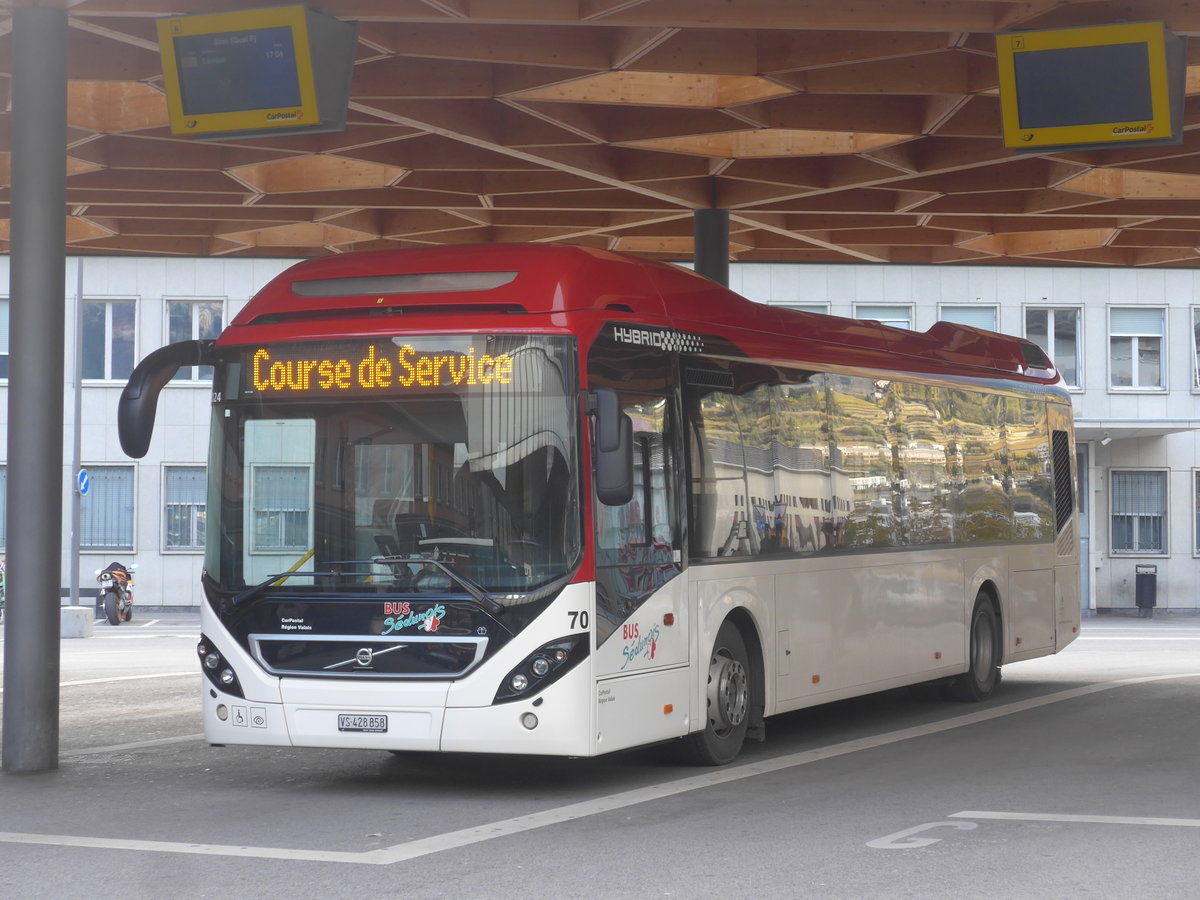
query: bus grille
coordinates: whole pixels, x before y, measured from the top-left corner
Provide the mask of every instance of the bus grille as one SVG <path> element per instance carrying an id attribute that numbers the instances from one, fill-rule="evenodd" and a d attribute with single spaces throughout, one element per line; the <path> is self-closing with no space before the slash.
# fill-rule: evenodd
<path id="1" fill-rule="evenodd" d="M 249 638 L 256 659 L 271 674 L 278 675 L 334 677 L 363 679 L 400 678 L 446 679 L 461 676 L 478 664 L 484 657 L 488 641 L 487 637 L 437 637 L 397 636 L 393 638 L 379 636 L 250 634 Z"/>

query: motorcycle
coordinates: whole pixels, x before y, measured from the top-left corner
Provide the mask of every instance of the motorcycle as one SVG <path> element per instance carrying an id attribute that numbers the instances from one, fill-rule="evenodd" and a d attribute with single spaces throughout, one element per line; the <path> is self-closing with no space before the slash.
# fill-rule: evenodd
<path id="1" fill-rule="evenodd" d="M 100 597 L 108 624 L 115 626 L 133 619 L 133 582 L 131 572 L 137 568 L 136 563 L 126 567 L 117 561 L 102 569 L 95 570 L 100 587 Z"/>

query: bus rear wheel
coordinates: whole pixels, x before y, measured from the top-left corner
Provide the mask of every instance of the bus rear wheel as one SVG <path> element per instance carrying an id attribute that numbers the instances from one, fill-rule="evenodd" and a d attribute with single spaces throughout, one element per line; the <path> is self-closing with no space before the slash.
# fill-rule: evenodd
<path id="1" fill-rule="evenodd" d="M 750 719 L 751 683 L 750 663 L 744 640 L 739 630 L 731 622 L 725 622 L 720 629 L 710 655 L 707 685 L 707 718 L 704 728 L 687 736 L 680 744 L 680 756 L 689 764 L 714 766 L 727 764 L 737 757 L 744 743 Z"/>
<path id="2" fill-rule="evenodd" d="M 969 638 L 969 668 L 967 672 L 953 679 L 949 686 L 948 693 L 951 698 L 967 702 L 978 702 L 986 699 L 994 692 L 1000 681 L 1000 631 L 998 618 L 990 598 L 981 591 L 976 599 L 971 619 Z"/>

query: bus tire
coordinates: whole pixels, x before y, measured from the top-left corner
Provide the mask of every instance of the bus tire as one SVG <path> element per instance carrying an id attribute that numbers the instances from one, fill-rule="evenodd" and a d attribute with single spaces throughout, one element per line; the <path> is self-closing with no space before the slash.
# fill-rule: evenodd
<path id="1" fill-rule="evenodd" d="M 968 702 L 980 702 L 990 697 L 1000 682 L 1000 634 L 999 621 L 993 605 L 988 595 L 981 591 L 977 596 L 972 614 L 969 635 L 969 667 L 967 672 L 954 678 L 949 685 L 948 694 L 952 699 Z"/>
<path id="2" fill-rule="evenodd" d="M 680 757 L 691 765 L 719 766 L 729 763 L 738 756 L 744 743 L 751 715 L 752 680 L 748 655 L 743 637 L 736 626 L 727 620 L 721 627 L 711 651 L 707 682 L 707 710 L 705 727 L 687 736 L 680 742 Z"/>

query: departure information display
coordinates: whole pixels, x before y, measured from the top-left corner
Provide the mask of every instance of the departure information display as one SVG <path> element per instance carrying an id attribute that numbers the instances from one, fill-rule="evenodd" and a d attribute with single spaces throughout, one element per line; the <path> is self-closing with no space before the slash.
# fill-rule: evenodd
<path id="1" fill-rule="evenodd" d="M 301 106 L 301 97 L 292 27 L 271 27 L 235 32 L 182 35 L 174 38 L 175 57 L 177 62 L 183 112 L 190 116 L 246 110 L 267 110 Z"/>

